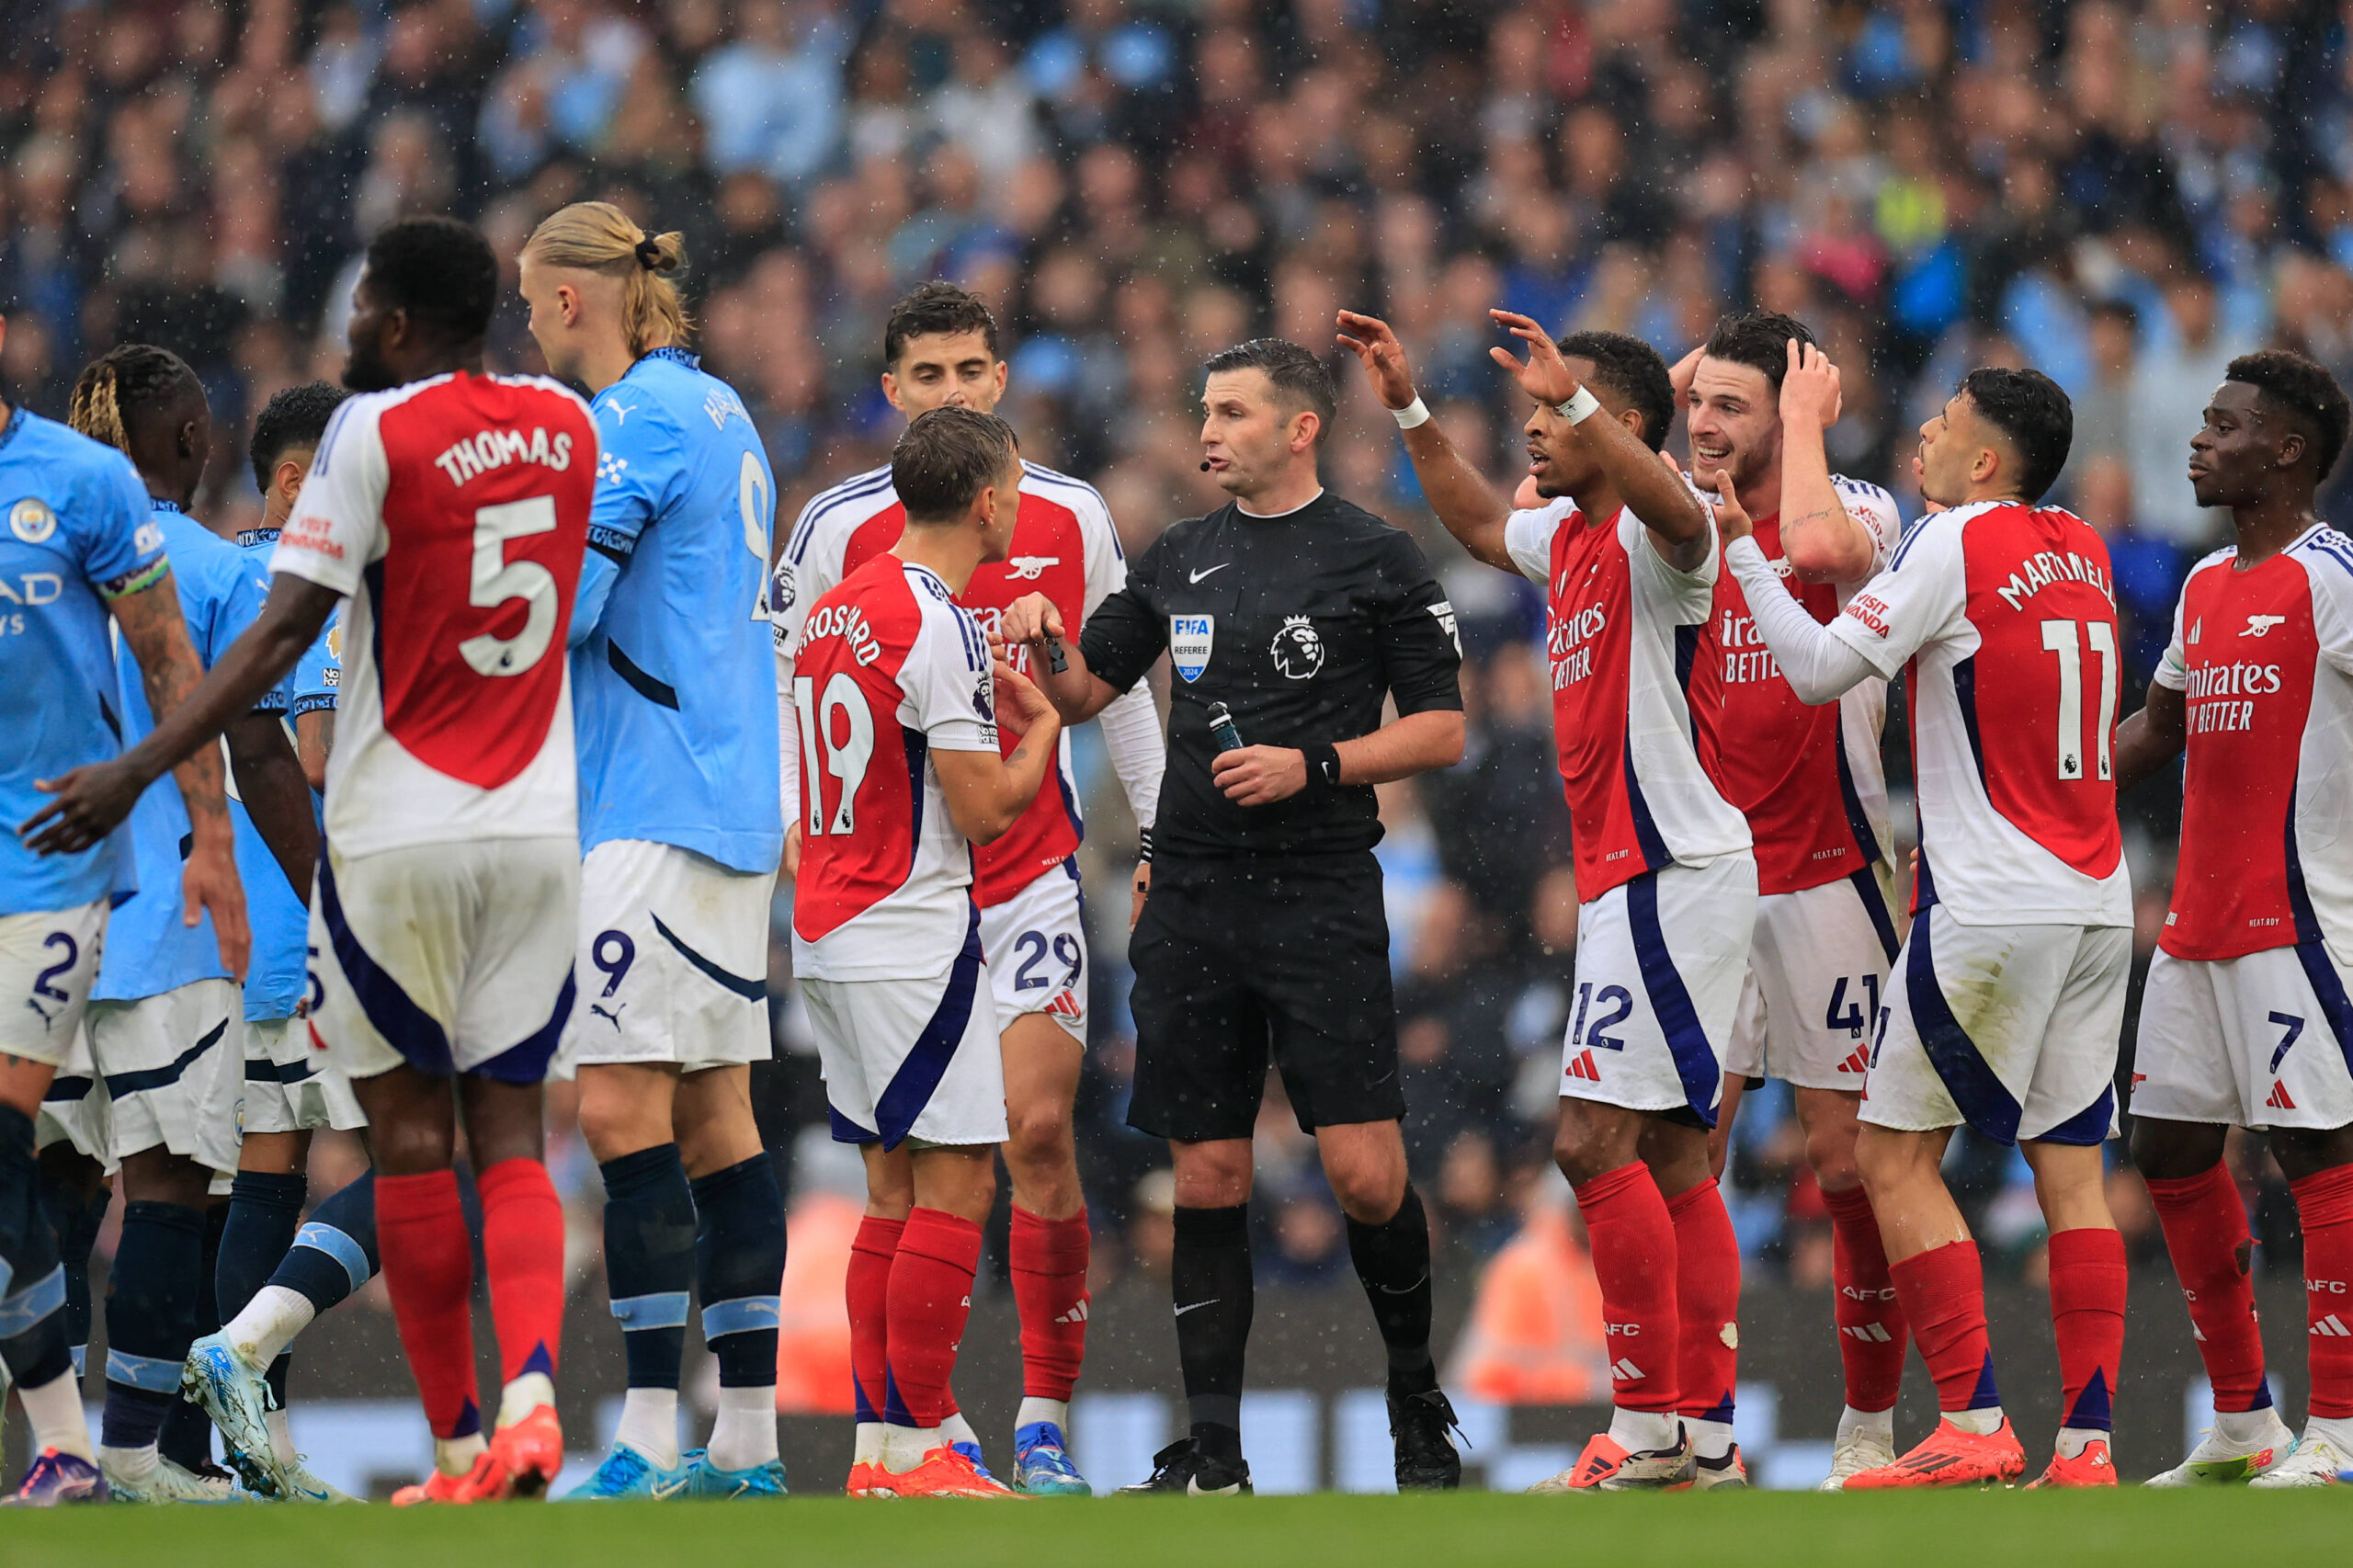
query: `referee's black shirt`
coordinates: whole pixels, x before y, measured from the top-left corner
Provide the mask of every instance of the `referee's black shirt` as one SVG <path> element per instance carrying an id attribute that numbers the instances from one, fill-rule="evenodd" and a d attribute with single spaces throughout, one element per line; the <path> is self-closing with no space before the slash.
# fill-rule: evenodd
<path id="1" fill-rule="evenodd" d="M 1217 751 L 1205 714 L 1211 702 L 1226 703 L 1245 744 L 1294 747 L 1358 739 L 1381 726 L 1384 695 L 1393 695 L 1399 714 L 1462 709 L 1458 678 L 1461 659 L 1452 609 L 1411 537 L 1326 491 L 1300 509 L 1272 518 L 1247 515 L 1231 503 L 1203 517 L 1175 523 L 1130 566 L 1125 588 L 1105 598 L 1085 623 L 1079 643 L 1090 672 L 1119 690 L 1130 688 L 1165 651 L 1172 659 L 1168 759 L 1154 835 L 1156 853 L 1206 857 L 1369 850 L 1381 837 L 1372 787 L 1316 788 L 1270 804 L 1244 808 L 1213 786 L 1210 766 Z"/>

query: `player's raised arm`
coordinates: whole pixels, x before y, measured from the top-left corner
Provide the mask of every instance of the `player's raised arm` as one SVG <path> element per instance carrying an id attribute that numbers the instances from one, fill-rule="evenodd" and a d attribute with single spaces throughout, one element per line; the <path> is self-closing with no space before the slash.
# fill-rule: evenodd
<path id="1" fill-rule="evenodd" d="M 1788 344 L 1789 363 L 1778 399 L 1782 435 L 1779 539 L 1784 556 L 1800 581 L 1807 583 L 1857 583 L 1870 575 L 1879 552 L 1870 531 L 1846 509 L 1831 474 L 1824 436 L 1840 416 L 1842 399 L 1838 370 L 1818 347 L 1791 338 Z"/>
<path id="2" fill-rule="evenodd" d="M 1355 353 L 1381 399 L 1398 422 L 1405 449 L 1427 500 L 1443 525 L 1475 559 L 1506 571 L 1518 573 L 1505 542 L 1506 523 L 1513 506 L 1452 445 L 1415 390 L 1404 348 L 1385 321 L 1345 310 L 1337 314 L 1338 342 Z"/>
<path id="3" fill-rule="evenodd" d="M 80 850 L 95 843 L 126 818 L 142 790 L 164 772 L 184 764 L 210 771 L 213 790 L 219 790 L 220 765 L 210 744 L 286 676 L 320 632 L 341 597 L 332 589 L 283 573 L 277 575 L 262 615 L 189 692 L 180 684 L 158 704 L 151 675 L 150 708 L 160 715 L 154 730 L 137 745 L 108 762 L 79 768 L 43 787 L 53 790 L 58 798 L 20 830 L 51 824 L 30 842 L 41 853 Z M 190 666 L 195 657 L 180 632 Z M 165 607 L 177 614 L 176 594 Z M 221 830 L 228 832 L 224 804 Z"/>
<path id="4" fill-rule="evenodd" d="M 1054 705 L 1035 686 L 1000 660 L 994 664 L 993 681 L 998 722 L 1020 734 L 1021 744 L 1007 756 L 995 752 L 935 749 L 931 752 L 949 815 L 960 834 L 975 845 L 986 846 L 1009 830 L 1028 809 L 1054 763 L 1063 725 Z"/>
<path id="5" fill-rule="evenodd" d="M 1680 572 L 1693 572 L 1704 564 L 1715 542 L 1707 511 L 1677 471 L 1618 418 L 1591 419 L 1601 409 L 1600 401 L 1580 383 L 1552 337 L 1529 317 L 1496 309 L 1490 316 L 1529 347 L 1529 359 L 1523 364 L 1506 347 L 1491 348 L 1491 355 L 1533 399 L 1555 409 L 1566 424 L 1565 442 L 1583 444 L 1606 480 L 1651 532 L 1662 558 Z"/>
<path id="6" fill-rule="evenodd" d="M 1739 504 L 1729 469 L 1720 474 L 1716 526 L 1725 542 L 1725 562 L 1743 586 L 1756 627 L 1796 695 L 1810 706 L 1830 702 L 1872 676 L 1888 673 L 1813 618 L 1801 600 L 1787 591 L 1753 538 L 1753 522 Z M 1893 574 L 1882 572 L 1850 604 L 1862 606 L 1865 613 L 1881 602 L 1873 593 Z"/>

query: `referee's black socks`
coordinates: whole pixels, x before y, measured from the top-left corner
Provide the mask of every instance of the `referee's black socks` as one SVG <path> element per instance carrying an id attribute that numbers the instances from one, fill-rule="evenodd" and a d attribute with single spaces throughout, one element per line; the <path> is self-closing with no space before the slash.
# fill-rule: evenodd
<path id="1" fill-rule="evenodd" d="M 1253 1317 L 1254 1299 L 1246 1205 L 1210 1209 L 1175 1208 L 1172 1289 L 1177 1336 L 1192 1436 L 1201 1454 L 1229 1465 L 1242 1460 L 1239 1418 L 1246 1343 Z"/>
<path id="2" fill-rule="evenodd" d="M 1432 1300 L 1429 1233 L 1423 1204 L 1409 1181 L 1398 1210 L 1385 1221 L 1370 1225 L 1349 1217 L 1347 1227 L 1351 1261 L 1365 1290 L 1387 1352 L 1390 1392 L 1402 1396 L 1423 1392 L 1438 1384 L 1431 1353 Z"/>

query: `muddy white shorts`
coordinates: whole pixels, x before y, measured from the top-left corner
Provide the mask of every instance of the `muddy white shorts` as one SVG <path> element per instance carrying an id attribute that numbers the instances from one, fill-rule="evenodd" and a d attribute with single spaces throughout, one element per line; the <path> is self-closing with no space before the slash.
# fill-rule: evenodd
<path id="1" fill-rule="evenodd" d="M 2118 1122 L 2113 1082 L 2131 952 L 2131 932 L 2126 927 L 2061 926 L 1970 926 L 1957 924 L 1940 903 L 1915 915 L 1890 989 L 1859 1114 L 1862 1121 L 1897 1131 L 1927 1131 L 1967 1123 L 1981 1134 L 2005 1143 L 2026 1140 L 2093 1146 L 2113 1135 Z"/>
<path id="2" fill-rule="evenodd" d="M 50 1085 L 34 1122 L 37 1152 L 63 1142 L 113 1173 L 118 1166 L 112 1149 L 108 1096 L 94 1065 L 86 1025 L 77 1032 Z"/>
<path id="3" fill-rule="evenodd" d="M 333 1065 L 329 1052 L 315 1046 L 306 1020 L 279 1018 L 246 1022 L 241 1127 L 245 1133 L 286 1133 L 324 1128 L 350 1131 L 368 1125 L 343 1073 Z"/>
<path id="4" fill-rule="evenodd" d="M 2318 942 L 2271 949 L 2224 960 L 2183 960 L 2159 950 L 2151 962 L 2140 1014 L 2130 1108 L 2135 1115 L 2177 1121 L 2268 1128 L 2334 1130 L 2353 1122 L 2353 1009 L 2344 974 Z"/>
<path id="5" fill-rule="evenodd" d="M 516 1084 L 542 1082 L 573 1009 L 580 863 L 576 840 L 567 836 L 431 844 L 346 858 L 329 844 L 321 858 L 309 936 L 319 1000 L 309 1022 L 349 1079 L 361 1079 L 406 1064 L 438 1077 L 469 1073 Z"/>
<path id="6" fill-rule="evenodd" d="M 574 965 L 580 986 L 559 1074 L 567 1077 L 581 1064 L 674 1063 L 687 1071 L 768 1060 L 772 1053 L 766 982 L 774 873 L 740 873 L 685 848 L 649 841 L 621 840 L 599 844 L 585 858 L 581 872 L 579 939 Z"/>
<path id="7" fill-rule="evenodd" d="M 138 1001 L 93 1001 L 87 1010 L 87 1025 L 93 1065 L 108 1098 L 109 1145 L 114 1162 L 158 1146 L 223 1174 L 236 1170 L 239 1152 L 238 1103 L 242 1089 L 244 1026 L 241 986 L 228 979 L 202 979 Z"/>
<path id="8" fill-rule="evenodd" d="M 1080 883 L 1075 860 L 1069 860 L 1036 878 L 1006 903 L 980 910 L 981 937 L 1000 1028 L 1024 1014 L 1044 1014 L 1083 1045 L 1086 1040 L 1087 951 Z"/>
<path id="9" fill-rule="evenodd" d="M 1867 1069 L 1871 1038 L 1899 939 L 1878 867 L 1868 867 L 1844 879 L 1805 890 L 1759 896 L 1751 958 L 1726 1059 L 1726 1074 L 1742 1078 L 1778 1078 L 1799 1087 L 1859 1093 Z"/>
<path id="10" fill-rule="evenodd" d="M 110 904 L 104 899 L 62 911 L 28 913 L 0 916 L 0 1053 L 56 1066 L 62 1063 L 74 1045 L 99 963 Z"/>
<path id="11" fill-rule="evenodd" d="M 1713 1127 L 1722 1085 L 1723 1055 L 1741 996 L 1756 916 L 1756 874 L 1753 857 L 1744 850 L 1695 867 L 1677 864 L 1637 877 L 1583 905 L 1560 1094 L 1639 1110 L 1673 1113 L 1698 1125 Z"/>
<path id="12" fill-rule="evenodd" d="M 944 975 L 922 980 L 799 980 L 804 1004 L 819 1044 L 833 1136 L 837 1141 L 894 1148 L 909 1139 L 921 1145 L 962 1147 L 1001 1143 L 1007 1136 L 1002 1052 L 988 972 L 982 960 L 976 920 L 961 954 Z"/>

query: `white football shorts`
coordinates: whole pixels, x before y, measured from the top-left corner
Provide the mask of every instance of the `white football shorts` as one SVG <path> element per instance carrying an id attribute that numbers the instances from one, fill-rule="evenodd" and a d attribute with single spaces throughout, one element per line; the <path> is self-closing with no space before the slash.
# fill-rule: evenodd
<path id="1" fill-rule="evenodd" d="M 1756 916 L 1756 876 L 1754 857 L 1745 851 L 1693 866 L 1673 864 L 1613 889 L 1581 907 L 1574 989 L 1564 1046 L 1561 1095 L 1644 1111 L 1683 1113 L 1712 1128 L 1721 1094 L 1723 1055 L 1740 1000 Z"/>
<path id="2" fill-rule="evenodd" d="M 239 1158 L 238 1101 L 242 1088 L 244 1026 L 241 986 L 225 978 L 208 978 L 136 1001 L 93 1001 L 87 1010 L 87 1025 L 93 1064 L 108 1097 L 109 1145 L 115 1163 L 158 1145 L 220 1173 L 234 1173 Z"/>
<path id="3" fill-rule="evenodd" d="M 368 1125 L 344 1074 L 333 1064 L 326 1051 L 315 1047 L 306 1019 L 269 1019 L 246 1021 L 241 1128 L 246 1133 L 288 1133 L 322 1128 L 352 1131 Z"/>
<path id="4" fill-rule="evenodd" d="M 1086 1038 L 1087 949 L 1082 893 L 1075 859 L 1069 859 L 1034 879 L 1006 903 L 980 909 L 981 937 L 1001 1028 L 1026 1013 L 1050 1017 L 1083 1046 Z"/>
<path id="5" fill-rule="evenodd" d="M 2143 994 L 2130 1108 L 2135 1115 L 2167 1120 L 2250 1127 L 2333 1130 L 2353 1123 L 2353 1010 L 2344 974 L 2320 942 L 2271 949 L 2227 960 L 2186 961 L 2159 950 L 2153 960 Z"/>
<path id="6" fill-rule="evenodd" d="M 541 1083 L 573 1010 L 580 864 L 576 840 L 567 836 L 428 844 L 347 858 L 330 843 L 321 858 L 309 935 L 319 1000 L 309 1022 L 347 1077 L 357 1081 L 406 1064 L 435 1076 L 472 1074 L 512 1083 Z"/>
<path id="7" fill-rule="evenodd" d="M 119 1166 L 112 1151 L 110 1105 L 103 1082 L 98 1078 L 89 1047 L 86 1024 L 77 1031 L 51 1084 L 35 1119 L 35 1143 L 37 1152 L 63 1142 L 101 1165 L 110 1174 Z"/>
<path id="8" fill-rule="evenodd" d="M 104 899 L 63 911 L 28 913 L 0 916 L 0 1053 L 56 1066 L 63 1062 L 80 1030 L 99 962 L 110 904 Z"/>
<path id="9" fill-rule="evenodd" d="M 1966 1123 L 2003 1144 L 2028 1140 L 2092 1146 L 2113 1135 L 2118 1126 L 2113 1080 L 2131 955 L 2131 932 L 2126 927 L 2063 926 L 1961 926 L 1938 903 L 1915 915 L 1890 987 L 1866 1085 L 1860 1120 L 1894 1131 L 1929 1131 Z"/>
<path id="10" fill-rule="evenodd" d="M 803 976 L 799 982 L 813 1029 L 818 1040 L 833 1136 L 836 1141 L 895 1148 L 910 1139 L 919 1146 L 965 1147 L 1002 1143 L 1007 1136 L 1003 1063 L 992 988 L 982 957 L 976 919 L 961 954 L 944 975 L 920 980 L 831 981 Z"/>
<path id="11" fill-rule="evenodd" d="M 1725 1060 L 1726 1074 L 1742 1078 L 1778 1078 L 1805 1088 L 1859 1094 L 1889 971 L 1900 945 L 1880 866 L 1813 888 L 1759 897 L 1750 961 Z"/>
<path id="12" fill-rule="evenodd" d="M 740 873 L 685 848 L 650 841 L 622 840 L 602 843 L 588 853 L 581 871 L 579 934 L 575 967 L 579 989 L 559 1075 L 568 1076 L 581 1064 L 675 1063 L 687 1072 L 767 1060 L 772 1053 L 766 982 L 774 873 Z"/>

